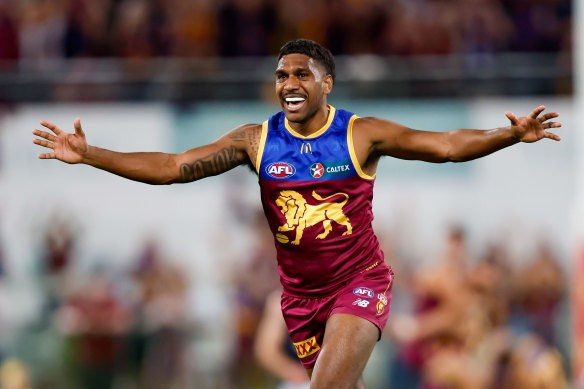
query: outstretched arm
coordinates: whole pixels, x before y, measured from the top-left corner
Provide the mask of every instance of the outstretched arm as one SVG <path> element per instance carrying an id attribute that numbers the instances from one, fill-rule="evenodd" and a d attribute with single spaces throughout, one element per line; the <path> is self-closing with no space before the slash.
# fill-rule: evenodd
<path id="1" fill-rule="evenodd" d="M 213 143 L 192 149 L 179 154 L 173 154 L 154 152 L 120 153 L 88 145 L 78 117 L 74 122 L 75 133 L 67 133 L 54 124 L 43 120 L 40 124 L 52 132 L 35 129 L 32 133 L 39 137 L 32 140 L 35 144 L 48 148 L 49 152 L 40 154 L 39 159 L 56 159 L 71 164 L 84 163 L 129 179 L 151 184 L 168 184 L 182 182 L 189 182 L 220 174 L 242 164 L 249 164 L 254 161 L 257 153 L 257 145 L 261 132 L 261 125 L 245 125 L 237 128 Z"/>
<path id="2" fill-rule="evenodd" d="M 552 128 L 561 127 L 561 123 L 549 121 L 559 116 L 556 112 L 541 115 L 546 107 L 540 106 L 527 116 L 518 118 L 512 113 L 508 111 L 506 115 L 510 122 L 510 126 L 489 130 L 478 130 L 462 129 L 445 132 L 434 132 L 414 130 L 389 121 L 376 118 L 366 118 L 355 120 L 354 142 L 357 153 L 364 168 L 370 165 L 375 165 L 379 157 L 386 155 L 403 159 L 420 160 L 431 162 L 462 162 L 482 157 L 519 142 L 531 143 L 546 138 L 559 141 L 560 137 L 548 131 Z"/>

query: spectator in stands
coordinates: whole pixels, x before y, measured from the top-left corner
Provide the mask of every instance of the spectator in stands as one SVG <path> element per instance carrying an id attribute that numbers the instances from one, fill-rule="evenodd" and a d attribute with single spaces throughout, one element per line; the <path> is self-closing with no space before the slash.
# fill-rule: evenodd
<path id="1" fill-rule="evenodd" d="M 122 335 L 127 331 L 130 320 L 129 311 L 123 305 L 115 294 L 110 280 L 102 274 L 97 273 L 92 275 L 79 291 L 62 304 L 56 312 L 56 321 L 59 329 L 73 343 L 77 375 L 75 386 L 86 389 L 112 389 L 117 375 L 123 346 Z"/>

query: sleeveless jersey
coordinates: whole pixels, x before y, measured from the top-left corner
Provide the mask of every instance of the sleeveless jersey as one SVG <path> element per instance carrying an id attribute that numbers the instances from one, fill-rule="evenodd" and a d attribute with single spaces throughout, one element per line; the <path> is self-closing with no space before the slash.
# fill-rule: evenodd
<path id="1" fill-rule="evenodd" d="M 336 288 L 358 273 L 383 263 L 383 255 L 371 225 L 373 219 L 372 204 L 374 178 L 363 173 L 355 155 L 352 139 L 352 125 L 357 116 L 349 112 L 329 106 L 329 116 L 326 125 L 315 133 L 307 137 L 300 135 L 291 128 L 283 112 L 279 112 L 264 123 L 256 162 L 263 208 L 275 240 L 279 273 L 285 293 L 302 297 L 323 296 L 334 292 Z"/>

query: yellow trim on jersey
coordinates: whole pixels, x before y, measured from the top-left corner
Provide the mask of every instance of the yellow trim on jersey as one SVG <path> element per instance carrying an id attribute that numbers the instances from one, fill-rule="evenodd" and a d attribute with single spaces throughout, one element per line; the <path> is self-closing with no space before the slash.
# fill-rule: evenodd
<path id="1" fill-rule="evenodd" d="M 256 160 L 256 170 L 259 176 L 259 171 L 262 158 L 264 150 L 267 137 L 268 127 L 268 120 L 266 120 L 266 121 L 262 123 L 262 131 L 258 148 Z"/>
<path id="2" fill-rule="evenodd" d="M 329 109 L 329 113 L 327 121 L 323 127 L 316 132 L 308 136 L 304 136 L 293 130 L 289 123 L 286 117 L 284 121 L 286 129 L 294 136 L 300 138 L 306 139 L 310 139 L 315 138 L 323 134 L 330 126 L 335 116 L 336 109 L 328 104 L 327 106 Z"/>
<path id="3" fill-rule="evenodd" d="M 353 115 L 350 119 L 348 126 L 347 135 L 347 142 L 350 155 L 353 164 L 357 172 L 360 177 L 366 179 L 371 180 L 375 179 L 375 175 L 370 176 L 364 173 L 359 163 L 354 149 L 353 138 L 353 125 L 355 120 L 359 118 L 357 115 Z"/>

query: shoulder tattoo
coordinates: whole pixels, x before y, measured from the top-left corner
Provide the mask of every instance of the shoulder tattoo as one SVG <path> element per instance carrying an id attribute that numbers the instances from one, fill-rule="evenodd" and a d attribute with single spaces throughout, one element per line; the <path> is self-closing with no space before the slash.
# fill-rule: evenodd
<path id="1" fill-rule="evenodd" d="M 262 126 L 257 126 L 250 128 L 247 132 L 247 139 L 249 146 L 249 157 L 254 165 L 257 158 L 258 151 L 259 149 L 260 141 L 262 133 Z"/>
<path id="2" fill-rule="evenodd" d="M 252 171 L 255 171 L 254 167 L 259 147 L 262 131 L 262 125 L 252 124 L 254 125 L 247 125 L 229 134 L 231 140 L 236 143 L 241 143 L 242 147 L 246 149 L 247 153 L 247 158 L 240 163 L 246 163 Z"/>

